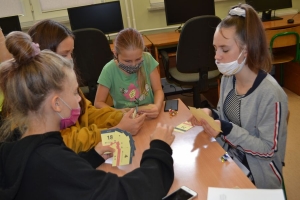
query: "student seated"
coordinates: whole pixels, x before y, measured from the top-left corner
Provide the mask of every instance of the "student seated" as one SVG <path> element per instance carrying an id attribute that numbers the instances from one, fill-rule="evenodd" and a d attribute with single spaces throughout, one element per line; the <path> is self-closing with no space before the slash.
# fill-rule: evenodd
<path id="1" fill-rule="evenodd" d="M 6 100 L 13 104 L 10 115 L 5 120 L 0 133 L 0 200 L 16 199 L 26 199 L 35 200 L 45 199 L 86 199 L 90 200 L 97 199 L 123 200 L 130 199 L 162 199 L 168 192 L 173 182 L 174 177 L 172 153 L 170 146 L 174 139 L 173 128 L 169 126 L 158 124 L 151 137 L 150 148 L 144 152 L 141 160 L 140 167 L 120 178 L 115 174 L 93 169 L 91 165 L 65 146 L 60 131 L 61 124 L 66 122 L 61 116 L 73 116 L 72 120 L 78 118 L 80 111 L 79 103 L 81 98 L 78 92 L 78 83 L 73 67 L 73 62 L 47 50 L 40 51 L 38 44 L 32 42 L 30 36 L 22 32 L 13 32 L 8 34 L 6 42 L 7 48 L 14 58 L 0 65 L 0 88 L 3 92 Z M 109 147 L 103 147 L 100 142 L 96 147 L 99 164 L 103 162 L 112 155 L 105 153 L 114 151 Z M 19 140 L 7 142 L 12 135 L 11 127 L 19 127 L 22 135 Z"/>
<path id="2" fill-rule="evenodd" d="M 287 96 L 281 87 L 273 77 L 268 72 L 272 69 L 271 59 L 266 40 L 265 32 L 261 21 L 255 10 L 249 5 L 245 4 L 241 4 L 230 9 L 228 16 L 220 22 L 215 31 L 213 43 L 216 52 L 215 57 L 217 66 L 222 75 L 220 97 L 216 110 L 203 109 L 210 115 L 215 118 L 216 122 L 220 125 L 222 132 L 215 131 L 205 120 L 198 121 L 194 118 L 190 121 L 194 124 L 203 126 L 205 132 L 211 134 L 237 163 L 240 163 L 241 168 L 246 168 L 245 172 L 257 188 L 264 188 L 275 189 L 282 188 L 283 177 L 282 170 L 285 155 L 287 131 L 287 125 L 288 103 Z"/>
<path id="3" fill-rule="evenodd" d="M 73 125 L 68 127 L 64 126 L 61 127 L 61 133 L 65 143 L 68 147 L 77 152 L 87 151 L 91 149 L 101 141 L 101 136 L 100 131 L 104 129 L 115 127 L 125 130 L 134 135 L 139 131 L 143 124 L 146 115 L 142 115 L 132 120 L 132 114 L 133 110 L 126 114 L 125 115 L 121 112 L 109 107 L 98 109 L 94 107 L 90 101 L 85 98 L 80 89 L 78 92 L 81 97 L 80 105 L 81 111 L 78 121 Z M 48 49 L 68 59 L 72 59 L 72 54 L 74 47 L 74 36 L 68 28 L 58 22 L 51 20 L 42 20 L 34 25 L 28 30 L 28 34 L 32 37 L 34 43 L 38 43 L 41 49 Z M 9 58 L 7 55 L 10 55 L 10 58 L 12 57 L 5 47 L 4 41 L 0 46 L 3 50 L 0 55 L 5 55 L 5 59 Z M 8 101 L 5 107 L 13 106 Z M 9 108 L 5 108 L 6 112 L 8 112 Z M 70 116 L 61 116 L 64 118 Z M 3 114 L 4 116 L 9 114 Z"/>
<path id="4" fill-rule="evenodd" d="M 144 52 L 145 47 L 142 35 L 136 30 L 131 28 L 127 28 L 119 32 L 114 41 L 114 52 L 115 58 L 105 65 L 99 77 L 98 81 L 99 85 L 97 91 L 94 104 L 97 108 L 101 108 L 109 106 L 105 102 L 105 101 L 109 93 L 112 96 L 115 108 L 120 109 L 126 112 L 127 108 L 131 108 L 140 106 L 138 109 L 138 114 L 145 113 L 150 118 L 156 118 L 160 112 L 164 99 L 164 95 L 161 84 L 159 72 L 157 68 L 158 62 L 148 52 Z M 141 106 L 142 105 L 148 105 L 146 106 Z"/>

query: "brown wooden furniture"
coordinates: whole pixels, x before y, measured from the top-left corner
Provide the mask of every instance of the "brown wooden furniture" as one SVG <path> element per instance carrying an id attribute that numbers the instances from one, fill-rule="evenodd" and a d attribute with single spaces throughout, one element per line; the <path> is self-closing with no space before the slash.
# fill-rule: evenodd
<path id="1" fill-rule="evenodd" d="M 159 52 L 158 50 L 162 48 L 167 49 L 165 48 L 172 47 L 176 47 L 178 43 L 180 34 L 181 33 L 173 31 L 171 32 L 166 32 L 162 33 L 152 34 L 147 35 L 147 37 L 151 42 L 153 45 L 152 50 L 152 54 L 155 59 L 159 62 L 160 62 L 160 57 Z M 164 70 L 160 63 L 159 68 L 159 69 L 161 77 L 165 77 Z M 171 52 L 173 56 L 177 56 L 175 52 Z M 174 64 L 176 64 L 176 62 L 174 62 Z M 173 63 L 172 61 L 169 62 L 171 62 Z"/>
<path id="2" fill-rule="evenodd" d="M 290 15 L 282 16 L 284 20 L 280 20 L 263 22 L 264 28 L 265 28 L 268 42 L 268 46 L 270 41 L 272 36 L 277 33 L 283 31 L 283 29 L 288 30 L 294 31 L 300 34 L 300 14 L 296 14 L 298 15 Z M 295 62 L 288 62 L 290 63 L 286 63 L 284 68 L 283 69 L 283 77 L 284 81 L 283 83 L 284 87 L 297 94 L 298 95 L 300 95 L 300 64 Z M 295 19 L 294 20 L 294 21 L 295 22 L 290 24 L 286 21 L 291 18 Z M 278 75 L 280 70 L 281 69 L 277 68 L 276 67 L 276 76 L 279 81 Z M 277 45 L 281 45 L 283 44 L 279 44 Z"/>
<path id="3" fill-rule="evenodd" d="M 285 64 L 293 61 L 297 61 L 297 59 L 299 48 L 299 36 L 298 32 L 300 32 L 300 26 L 295 26 L 297 27 L 291 27 L 282 29 L 268 30 L 266 32 L 268 35 L 268 39 L 270 39 L 270 41 L 269 46 L 272 57 L 272 64 L 275 65 L 279 65 L 280 69 L 280 82 L 281 86 L 283 86 L 284 78 L 284 70 L 283 68 Z"/>
<path id="4" fill-rule="evenodd" d="M 280 16 L 284 18 L 281 20 L 263 22 L 263 25 L 266 31 L 267 38 L 268 42 L 268 46 L 271 38 L 275 32 L 280 31 L 280 29 L 291 28 L 296 30 L 300 34 L 299 30 L 300 22 L 300 14 L 292 15 Z M 164 48 L 173 47 L 177 45 L 179 38 L 180 33 L 173 31 L 172 32 L 168 32 L 155 34 L 151 34 L 147 35 L 147 37 L 153 45 L 153 55 L 158 62 L 159 60 L 159 56 L 158 49 Z M 300 65 L 297 63 L 291 62 L 286 64 L 284 68 L 284 87 L 299 95 L 300 95 Z M 289 19 L 293 17 L 295 23 L 287 23 L 288 18 Z M 276 71 L 277 75 L 279 73 Z"/>
<path id="5" fill-rule="evenodd" d="M 181 186 L 184 185 L 194 190 L 198 193 L 198 197 L 194 199 L 207 199 L 208 187 L 217 187 L 232 188 L 236 187 L 243 188 L 256 188 L 231 159 L 222 163 L 220 157 L 225 153 L 221 146 L 210 136 L 204 132 L 200 132 L 200 127 L 195 127 L 184 133 L 180 133 L 174 132 L 176 137 L 172 145 L 174 162 L 175 178 L 169 193 L 173 192 Z M 133 158 L 132 164 L 125 166 L 113 167 L 109 164 L 104 164 L 97 168 L 105 171 L 115 173 L 121 176 L 139 167 L 142 154 L 145 150 L 149 148 L 150 135 L 155 128 L 158 122 L 168 124 L 174 126 L 174 127 L 187 120 L 191 115 L 190 111 L 183 102 L 179 99 L 179 108 L 178 113 L 175 117 L 170 117 L 168 112 L 163 112 L 163 108 L 158 118 L 146 121 L 139 133 L 133 137 L 136 148 L 135 155 Z"/>

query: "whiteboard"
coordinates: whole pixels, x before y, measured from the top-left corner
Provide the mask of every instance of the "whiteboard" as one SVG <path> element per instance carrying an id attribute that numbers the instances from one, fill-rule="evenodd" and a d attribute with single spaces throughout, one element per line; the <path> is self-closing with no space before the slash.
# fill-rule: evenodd
<path id="1" fill-rule="evenodd" d="M 0 17 L 6 17 L 18 15 L 24 15 L 24 10 L 23 5 L 21 1 L 22 0 L 0 0 Z"/>

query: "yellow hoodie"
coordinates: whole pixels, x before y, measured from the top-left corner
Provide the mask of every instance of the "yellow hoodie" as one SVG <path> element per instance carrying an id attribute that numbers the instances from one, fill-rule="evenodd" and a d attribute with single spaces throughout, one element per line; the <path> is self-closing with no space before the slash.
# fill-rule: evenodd
<path id="1" fill-rule="evenodd" d="M 106 107 L 99 109 L 95 108 L 90 101 L 85 98 L 84 99 L 86 102 L 86 106 L 85 113 L 82 115 L 80 117 L 74 126 L 61 130 L 61 134 L 66 145 L 77 153 L 82 151 L 86 151 L 94 147 L 97 143 L 101 141 L 101 135 L 100 131 L 104 129 L 110 128 L 115 126 L 119 123 L 123 116 L 123 113 L 111 107 Z"/>

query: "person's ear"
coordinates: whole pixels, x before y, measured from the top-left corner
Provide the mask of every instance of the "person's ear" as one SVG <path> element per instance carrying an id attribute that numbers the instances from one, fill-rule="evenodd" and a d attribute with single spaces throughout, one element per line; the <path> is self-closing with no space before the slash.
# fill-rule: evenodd
<path id="1" fill-rule="evenodd" d="M 54 95 L 51 101 L 51 105 L 52 109 L 56 112 L 61 112 L 62 108 L 61 107 L 61 103 L 59 98 L 56 94 L 55 97 Z"/>

